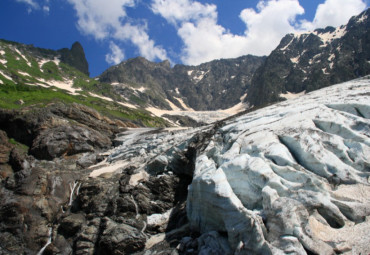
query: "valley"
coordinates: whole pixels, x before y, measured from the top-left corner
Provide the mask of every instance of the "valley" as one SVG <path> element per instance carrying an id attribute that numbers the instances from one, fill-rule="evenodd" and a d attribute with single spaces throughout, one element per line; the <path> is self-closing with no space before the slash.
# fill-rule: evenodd
<path id="1" fill-rule="evenodd" d="M 275 50 L 266 58 L 249 55 L 233 59 L 220 59 L 196 66 L 172 65 L 168 61 L 152 62 L 142 57 L 130 59 L 111 67 L 97 77 L 91 77 L 82 44 L 75 42 L 70 49 L 50 50 L 0 39 L 0 254 L 130 254 L 143 255 L 166 254 L 366 254 L 370 253 L 370 132 L 370 10 L 366 10 L 341 27 L 320 29 L 308 33 L 286 35 Z"/>

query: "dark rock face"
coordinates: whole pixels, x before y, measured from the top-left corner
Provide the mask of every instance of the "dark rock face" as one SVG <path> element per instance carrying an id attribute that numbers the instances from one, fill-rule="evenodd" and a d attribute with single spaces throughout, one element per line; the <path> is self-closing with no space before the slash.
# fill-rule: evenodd
<path id="1" fill-rule="evenodd" d="M 187 187 L 192 177 L 173 174 L 149 175 L 134 184 L 132 182 L 140 172 L 134 166 L 123 169 L 121 173 L 93 178 L 89 178 L 90 169 L 88 167 L 103 159 L 95 151 L 101 149 L 109 142 L 108 133 L 115 134 L 115 129 L 92 129 L 76 120 L 80 119 L 88 125 L 89 121 L 76 111 L 68 111 L 61 107 L 46 109 L 40 112 L 47 113 L 41 117 L 37 111 L 28 116 L 26 112 L 3 112 L 10 119 L 3 123 L 4 127 L 11 127 L 15 118 L 29 128 L 28 132 L 34 137 L 29 151 L 33 156 L 13 145 L 5 131 L 0 132 L 1 145 L 0 184 L 0 254 L 35 254 L 45 247 L 44 254 L 141 254 L 146 248 L 147 241 L 152 235 L 161 234 L 164 239 L 157 245 L 149 246 L 153 252 L 166 250 L 171 252 L 177 249 L 170 246 L 170 242 L 178 243 L 188 228 L 178 231 L 179 227 L 186 225 L 187 221 L 185 206 Z M 168 162 L 171 169 L 185 166 L 187 170 L 191 164 L 183 159 L 173 159 L 178 163 Z M 65 144 L 73 142 L 77 149 L 70 153 L 65 151 Z M 68 119 L 63 112 L 69 112 L 69 117 L 74 116 L 74 125 L 68 125 Z M 167 215 L 164 221 L 154 219 Z M 93 120 L 98 124 L 98 115 Z M 100 139 L 105 140 L 100 145 Z M 179 173 L 186 170 L 178 170 Z"/>
<path id="2" fill-rule="evenodd" d="M 82 45 L 78 42 L 75 42 L 72 46 L 70 50 L 66 48 L 62 49 L 58 51 L 61 55 L 61 61 L 71 66 L 76 68 L 76 69 L 89 76 L 89 68 Z"/>
<path id="3" fill-rule="evenodd" d="M 67 156 L 85 152 L 92 152 L 98 149 L 108 149 L 111 145 L 111 140 L 106 136 L 90 128 L 81 126 L 65 126 L 64 125 L 44 130 L 39 134 L 33 142 L 30 152 L 31 154 L 40 159 L 48 159 L 48 160 L 65 155 Z"/>
<path id="4" fill-rule="evenodd" d="M 138 94 L 141 100 L 147 103 L 158 107 L 171 109 L 165 99 L 169 100 L 182 110 L 180 102 L 175 98 L 179 98 L 192 108 L 196 110 L 207 110 L 226 109 L 240 102 L 240 98 L 245 94 L 251 83 L 252 76 L 256 69 L 263 63 L 265 58 L 247 55 L 236 59 L 227 59 L 217 60 L 197 66 L 193 66 L 177 65 L 172 69 L 167 61 L 160 63 L 153 63 L 141 57 L 128 60 L 105 71 L 99 78 L 101 82 L 114 83 L 131 84 L 136 87 L 142 87 L 147 88 L 149 92 L 141 93 Z M 125 95 L 125 86 L 114 86 L 119 93 Z"/>
<path id="5" fill-rule="evenodd" d="M 76 104 L 69 106 L 62 104 L 53 104 L 46 108 L 27 111 L 16 111 L 0 110 L 0 128 L 6 131 L 10 137 L 30 147 L 30 152 L 37 157 L 41 159 L 52 159 L 64 155 L 71 155 L 84 152 L 91 152 L 97 150 L 105 149 L 111 146 L 111 140 L 115 134 L 119 132 L 121 126 L 117 125 L 122 123 L 102 116 L 97 112 L 84 106 Z"/>
<path id="6" fill-rule="evenodd" d="M 279 94 L 289 92 L 296 93 L 304 91 L 308 92 L 331 85 L 353 79 L 370 74 L 370 33 L 369 29 L 370 23 L 370 8 L 368 10 L 351 19 L 347 25 L 338 28 L 328 27 L 325 29 L 318 29 L 311 33 L 304 33 L 300 35 L 288 34 L 281 40 L 280 44 L 268 57 L 265 62 L 255 73 L 252 82 L 246 101 L 255 106 L 259 106 L 274 102 L 281 100 Z"/>

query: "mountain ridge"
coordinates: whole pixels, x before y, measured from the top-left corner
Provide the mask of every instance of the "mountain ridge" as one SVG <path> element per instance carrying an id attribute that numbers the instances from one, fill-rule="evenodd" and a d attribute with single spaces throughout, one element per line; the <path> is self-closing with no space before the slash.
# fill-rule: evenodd
<path id="1" fill-rule="evenodd" d="M 308 92 L 313 90 L 360 77 L 370 74 L 370 29 L 370 8 L 360 14 L 351 18 L 347 24 L 337 28 L 329 27 L 299 34 L 288 34 L 281 41 L 279 45 L 267 58 L 265 62 L 256 72 L 253 78 L 252 85 L 245 102 L 257 106 L 282 100 L 280 94 L 288 92 L 298 93 L 304 91 Z"/>

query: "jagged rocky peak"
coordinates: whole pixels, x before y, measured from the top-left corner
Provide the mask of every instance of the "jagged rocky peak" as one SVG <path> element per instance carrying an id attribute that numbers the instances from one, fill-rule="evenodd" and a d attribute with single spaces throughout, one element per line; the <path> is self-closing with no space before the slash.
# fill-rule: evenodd
<path id="1" fill-rule="evenodd" d="M 368 28 L 370 26 L 369 9 L 356 16 L 351 18 L 348 24 L 336 28 L 330 27 L 323 29 L 317 29 L 312 32 L 308 32 L 286 35 L 281 41 L 279 45 L 266 60 L 266 61 L 256 72 L 253 78 L 251 87 L 246 100 L 252 105 L 258 106 L 281 100 L 281 94 L 307 92 L 341 82 L 364 76 L 370 74 L 370 32 Z"/>
<path id="2" fill-rule="evenodd" d="M 75 42 L 72 46 L 70 50 L 66 48 L 62 49 L 58 51 L 61 55 L 61 61 L 71 66 L 76 68 L 76 69 L 89 76 L 89 68 L 88 63 L 85 56 L 84 50 L 82 46 L 79 42 Z"/>
<path id="3" fill-rule="evenodd" d="M 140 87 L 149 88 L 151 92 L 154 90 L 159 93 L 156 98 L 149 94 L 142 91 L 138 95 L 142 98 L 148 100 L 149 96 L 151 104 L 160 108 L 162 107 L 159 102 L 166 99 L 175 104 L 178 108 L 183 109 L 182 103 L 195 110 L 208 110 L 227 109 L 239 103 L 241 97 L 245 96 L 246 92 L 250 85 L 253 74 L 258 67 L 263 63 L 265 57 L 258 57 L 249 55 L 233 59 L 226 59 L 216 60 L 196 66 L 175 65 L 172 69 L 168 60 L 159 63 L 151 62 L 141 57 L 130 59 L 106 70 L 99 78 L 100 81 L 111 83 L 121 83 L 135 88 Z"/>

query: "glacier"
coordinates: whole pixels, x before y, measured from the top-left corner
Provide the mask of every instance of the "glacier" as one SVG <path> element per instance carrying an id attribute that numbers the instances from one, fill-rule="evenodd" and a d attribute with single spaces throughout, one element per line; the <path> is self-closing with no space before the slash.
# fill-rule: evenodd
<path id="1" fill-rule="evenodd" d="M 158 178 L 162 176 L 185 175 L 193 177 L 187 193 L 186 208 L 189 230 L 200 235 L 196 240 L 198 244 L 198 254 L 336 254 L 369 253 L 370 205 L 370 76 L 311 92 L 276 104 L 222 120 L 203 127 L 183 129 L 129 129 L 116 138 L 116 147 L 104 154 L 108 157 L 103 162 L 90 167 L 90 178 L 107 178 L 133 166 L 134 170 L 128 182 L 133 188 L 153 176 Z M 173 208 L 161 214 L 147 215 L 142 233 L 147 226 L 164 229 L 172 216 Z M 166 233 L 148 236 L 146 245 L 148 249 L 165 239 Z M 195 242 L 191 237 L 184 237 L 179 248 L 187 246 L 186 242 Z"/>
<path id="2" fill-rule="evenodd" d="M 233 254 L 332 254 L 339 252 L 369 253 L 370 201 L 370 77 L 365 78 L 329 87 L 246 114 L 224 122 L 222 126 L 218 128 L 205 150 L 197 157 L 193 179 L 189 189 L 187 204 L 187 212 L 191 228 L 202 233 L 217 231 L 226 235 Z"/>

